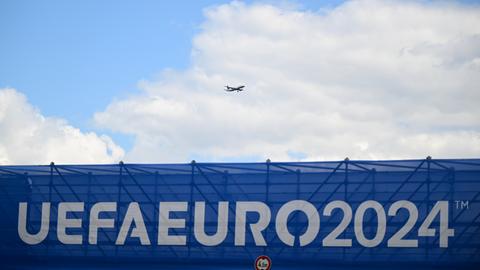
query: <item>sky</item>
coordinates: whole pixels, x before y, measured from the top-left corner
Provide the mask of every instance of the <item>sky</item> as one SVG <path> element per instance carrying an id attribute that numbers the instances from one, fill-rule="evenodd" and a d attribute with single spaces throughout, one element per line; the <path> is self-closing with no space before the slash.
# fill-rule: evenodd
<path id="1" fill-rule="evenodd" d="M 131 162 L 154 163 L 201 161 L 263 161 L 268 158 L 279 161 L 359 159 L 386 159 L 423 158 L 429 155 L 438 158 L 480 158 L 480 5 L 478 1 L 393 1 L 370 0 L 348 1 L 7 1 L 0 1 L 0 164 L 97 163 Z M 229 93 L 222 90 L 225 84 L 246 85 L 245 92 Z"/>

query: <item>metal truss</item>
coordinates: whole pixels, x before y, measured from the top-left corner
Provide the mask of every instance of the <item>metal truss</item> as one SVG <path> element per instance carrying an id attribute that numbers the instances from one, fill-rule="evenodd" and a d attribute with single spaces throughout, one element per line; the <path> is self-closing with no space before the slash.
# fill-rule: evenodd
<path id="1" fill-rule="evenodd" d="M 18 208 L 18 202 L 25 201 L 29 203 L 28 216 L 28 231 L 36 232 L 40 223 L 41 202 L 85 202 L 87 210 L 95 203 L 101 201 L 117 202 L 118 208 L 116 214 L 107 216 L 115 219 L 115 230 L 100 230 L 98 245 L 89 245 L 86 236 L 82 245 L 76 246 L 63 245 L 56 240 L 55 218 L 51 219 L 50 232 L 46 240 L 39 245 L 27 247 L 9 238 L 9 248 L 0 245 L 0 251 L 16 255 L 41 256 L 96 257 L 109 259 L 124 258 L 145 259 L 155 261 L 175 260 L 194 262 L 208 258 L 222 258 L 226 260 L 251 260 L 260 254 L 267 254 L 276 260 L 293 261 L 304 258 L 314 262 L 332 261 L 353 262 L 366 261 L 389 262 L 397 260 L 399 251 L 405 259 L 427 262 L 458 261 L 480 261 L 480 239 L 480 160 L 457 160 L 427 158 L 420 160 L 377 161 L 359 161 L 346 159 L 334 162 L 272 162 L 268 160 L 263 163 L 201 163 L 193 161 L 186 164 L 126 164 L 122 162 L 112 165 L 57 165 L 53 163 L 47 166 L 0 166 L 0 214 L 5 217 L 1 222 L 0 233 L 12 231 L 12 226 L 16 229 L 16 216 L 11 216 Z M 246 246 L 236 247 L 233 242 L 234 225 L 235 201 L 262 201 L 270 207 L 273 217 L 283 201 L 292 199 L 312 201 L 320 213 L 326 204 L 335 199 L 345 200 L 355 208 L 356 204 L 366 200 L 377 200 L 387 208 L 393 201 L 406 200 L 414 202 L 424 217 L 438 200 L 448 200 L 450 204 L 450 225 L 456 230 L 448 249 L 438 249 L 438 238 L 423 239 L 418 249 L 387 248 L 383 244 L 374 251 L 355 244 L 350 248 L 322 248 L 320 238 L 304 248 L 297 245 L 289 247 L 282 243 L 274 231 L 274 219 L 263 233 L 269 246 L 256 248 L 249 239 Z M 186 216 L 174 214 L 174 218 L 186 218 L 187 232 L 172 231 L 187 235 L 187 247 L 157 246 L 153 240 L 151 246 L 144 247 L 135 242 L 127 242 L 125 246 L 114 246 L 115 238 L 121 226 L 120 221 L 128 203 L 134 201 L 149 207 L 141 209 L 146 225 L 150 230 L 150 239 L 158 234 L 159 201 L 189 201 L 189 210 Z M 218 201 L 229 201 L 228 237 L 223 244 L 215 248 L 202 246 L 193 239 L 193 206 L 196 201 L 204 201 L 213 218 L 206 220 L 206 227 L 215 228 Z M 305 230 L 306 222 L 300 213 L 294 213 L 288 219 L 289 228 L 298 235 Z M 322 217 L 321 228 L 335 228 L 341 215 L 335 211 L 331 217 Z M 406 222 L 387 216 L 388 231 L 395 231 Z M 456 209 L 453 203 L 457 200 L 470 202 L 471 210 Z M 374 217 L 370 216 L 365 221 L 365 226 L 373 231 L 376 225 Z M 75 218 L 90 219 L 86 210 L 83 214 L 72 213 Z M 352 237 L 352 229 L 347 229 L 343 234 L 344 238 Z M 87 222 L 82 222 L 82 231 L 88 232 Z"/>

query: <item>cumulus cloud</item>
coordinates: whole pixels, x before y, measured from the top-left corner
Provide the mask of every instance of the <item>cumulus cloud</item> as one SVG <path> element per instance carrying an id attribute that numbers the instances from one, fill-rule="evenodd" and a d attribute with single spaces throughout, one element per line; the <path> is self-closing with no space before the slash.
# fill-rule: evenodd
<path id="1" fill-rule="evenodd" d="M 116 162 L 124 156 L 124 150 L 118 146 L 107 136 L 103 135 L 99 136 L 92 132 L 82 132 L 78 129 L 68 124 L 65 120 L 44 116 L 28 102 L 24 95 L 13 89 L 0 89 L 0 165 L 25 164 L 48 164 L 52 161 L 59 163 L 111 163 Z"/>
<path id="2" fill-rule="evenodd" d="M 268 157 L 274 160 L 318 160 L 350 158 L 365 159 L 443 157 L 480 157 L 480 39 L 480 7 L 448 3 L 433 3 L 402 1 L 367 1 L 349 1 L 333 9 L 314 12 L 261 4 L 248 5 L 236 2 L 207 9 L 201 31 L 193 38 L 192 67 L 182 71 L 164 71 L 159 79 L 140 82 L 142 93 L 125 99 L 113 101 L 103 112 L 98 112 L 93 119 L 101 127 L 136 136 L 134 146 L 127 154 L 126 160 L 148 162 L 187 161 L 192 158 L 203 160 L 261 160 Z M 225 84 L 246 84 L 246 92 L 228 93 L 221 90 Z"/>

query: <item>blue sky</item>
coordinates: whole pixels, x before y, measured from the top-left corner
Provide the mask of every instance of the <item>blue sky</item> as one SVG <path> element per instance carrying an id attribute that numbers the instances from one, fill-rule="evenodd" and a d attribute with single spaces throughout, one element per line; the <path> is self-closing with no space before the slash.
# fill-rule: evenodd
<path id="1" fill-rule="evenodd" d="M 205 0 L 193 1 L 30 1 L 0 0 L 0 103 L 9 105 L 7 121 L 0 120 L 0 163 L 41 162 L 37 159 L 28 159 L 28 151 L 38 148 L 38 158 L 52 146 L 61 143 L 66 146 L 44 159 L 75 161 L 75 155 L 62 160 L 63 153 L 85 150 L 85 162 L 96 162 L 100 152 L 105 158 L 97 162 L 108 162 L 122 158 L 132 161 L 151 162 L 187 161 L 193 158 L 208 161 L 255 161 L 273 158 L 284 160 L 321 160 L 342 159 L 347 156 L 365 159 L 388 158 L 423 158 L 429 154 L 444 157 L 468 157 L 480 155 L 480 121 L 475 104 L 480 53 L 480 33 L 477 29 L 480 6 L 478 0 L 440 1 L 388 1 L 380 0 L 342 1 L 338 0 L 232 1 Z M 25 138 L 20 140 L 10 124 L 22 117 L 29 117 L 29 125 L 38 126 L 35 132 L 24 130 Z M 248 95 L 225 96 L 222 88 L 225 83 L 247 83 Z M 69 125 L 55 122 L 56 118 L 64 119 Z M 14 93 L 1 92 L 7 88 L 14 88 Z M 69 128 L 79 128 L 80 135 L 74 132 Z M 38 108 L 40 115 L 36 115 L 32 108 Z M 79 144 L 77 150 L 68 147 Z M 103 138 L 104 133 L 114 141 Z"/>
<path id="2" fill-rule="evenodd" d="M 43 115 L 61 117 L 83 130 L 98 130 L 91 120 L 93 114 L 104 109 L 113 99 L 125 97 L 136 93 L 139 80 L 152 78 L 165 69 L 181 70 L 189 67 L 192 37 L 199 31 L 199 27 L 203 20 L 203 8 L 231 2 L 214 0 L 184 1 L 94 1 L 90 0 L 74 1 L 27 1 L 7 0 L 0 3 L 0 87 L 12 87 L 26 94 L 30 102 L 40 109 Z M 343 1 L 333 0 L 331 1 L 289 1 L 302 9 L 316 10 L 337 5 Z M 100 130 L 114 138 L 116 142 L 125 148 L 131 148 L 132 136 Z"/>
<path id="3" fill-rule="evenodd" d="M 2 41 L 0 45 L 0 86 L 14 87 L 26 94 L 30 102 L 40 109 L 44 115 L 53 115 L 67 119 L 70 123 L 83 129 L 95 129 L 90 120 L 94 112 L 101 110 L 115 97 L 121 97 L 136 91 L 136 85 L 139 80 L 153 75 L 165 68 L 181 69 L 186 67 L 189 61 L 192 37 L 202 19 L 202 8 L 219 2 L 218 1 L 39 1 L 1 1 L 0 6 L 0 34 Z M 118 137 L 117 140 L 124 145 L 130 143 L 127 138 Z"/>

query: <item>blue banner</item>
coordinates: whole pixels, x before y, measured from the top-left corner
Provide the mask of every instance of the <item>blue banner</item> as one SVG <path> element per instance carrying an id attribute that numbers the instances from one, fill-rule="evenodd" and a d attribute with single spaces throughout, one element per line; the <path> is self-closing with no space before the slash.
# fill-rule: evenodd
<path id="1" fill-rule="evenodd" d="M 38 166 L 0 166 L 0 252 L 5 266 L 34 266 L 38 263 L 79 264 L 89 268 L 121 262 L 121 268 L 139 264 L 188 269 L 245 266 L 254 270 L 254 261 L 260 266 L 271 262 L 273 269 L 324 267 L 378 267 L 395 265 L 417 267 L 451 266 L 456 268 L 472 267 L 480 262 L 480 160 L 438 160 L 428 158 L 424 160 L 381 161 L 300 162 L 292 163 L 205 163 L 175 164 L 62 165 Z"/>

